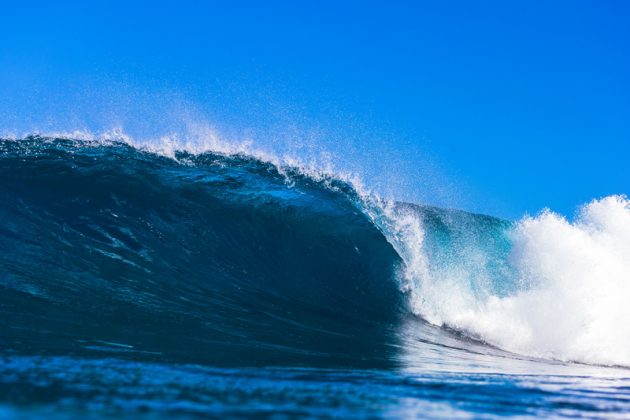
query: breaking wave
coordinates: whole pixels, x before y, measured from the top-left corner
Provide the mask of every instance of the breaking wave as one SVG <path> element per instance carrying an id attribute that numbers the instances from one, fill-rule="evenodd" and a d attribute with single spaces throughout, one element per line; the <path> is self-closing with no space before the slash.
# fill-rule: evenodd
<path id="1" fill-rule="evenodd" d="M 630 202 L 623 196 L 608 197 L 586 204 L 573 222 L 549 211 L 514 222 L 458 211 L 384 200 L 364 191 L 348 178 L 240 150 L 195 150 L 175 145 L 166 153 L 116 140 L 28 137 L 0 141 L 0 338 L 8 351 L 29 354 L 91 354 L 107 351 L 126 358 L 195 362 L 217 365 L 385 365 L 398 363 L 405 343 L 399 331 L 411 322 L 415 339 L 464 348 L 470 343 L 533 357 L 598 364 L 630 366 L 630 214 Z"/>

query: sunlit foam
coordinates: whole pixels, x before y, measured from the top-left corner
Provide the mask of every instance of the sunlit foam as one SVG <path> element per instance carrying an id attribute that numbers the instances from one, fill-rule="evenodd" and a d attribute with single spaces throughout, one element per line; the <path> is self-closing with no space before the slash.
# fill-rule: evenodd
<path id="1" fill-rule="evenodd" d="M 488 290 L 481 294 L 471 289 L 490 284 L 487 271 L 482 267 L 463 280 L 457 263 L 444 267 L 431 260 L 422 246 L 423 236 L 422 229 L 409 220 L 409 213 L 399 217 L 396 234 L 406 265 L 403 275 L 410 290 L 413 310 L 431 323 L 450 326 L 505 349 L 523 354 L 562 360 L 611 365 L 630 365 L 630 201 L 624 196 L 611 196 L 585 204 L 574 222 L 547 210 L 535 217 L 527 217 L 516 223 L 510 233 L 512 244 L 509 261 L 515 276 L 516 290 L 506 296 L 499 296 Z"/>

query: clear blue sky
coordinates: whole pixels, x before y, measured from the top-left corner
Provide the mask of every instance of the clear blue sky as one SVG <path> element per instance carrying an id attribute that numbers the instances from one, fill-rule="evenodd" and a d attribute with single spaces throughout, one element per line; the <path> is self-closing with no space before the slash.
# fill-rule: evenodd
<path id="1" fill-rule="evenodd" d="M 535 213 L 545 206 L 570 215 L 579 204 L 607 194 L 630 193 L 630 1 L 488 1 L 366 2 L 322 1 L 192 2 L 183 0 L 171 2 L 153 1 L 142 5 L 129 2 L 3 2 L 0 39 L 0 128 L 1 132 L 77 128 L 103 129 L 116 122 L 132 132 L 169 130 L 180 116 L 203 119 L 235 137 L 250 136 L 262 143 L 303 142 L 311 149 L 326 149 L 363 171 L 368 181 L 401 197 L 515 218 L 526 212 Z"/>

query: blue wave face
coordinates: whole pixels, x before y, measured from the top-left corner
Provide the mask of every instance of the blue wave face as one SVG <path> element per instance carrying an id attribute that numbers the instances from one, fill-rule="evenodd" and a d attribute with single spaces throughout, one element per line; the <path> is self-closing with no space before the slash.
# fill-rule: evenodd
<path id="1" fill-rule="evenodd" d="M 171 415 L 257 416 L 358 417 L 466 417 L 490 414 L 549 417 L 607 415 L 622 417 L 630 410 L 628 370 L 574 364 L 567 361 L 628 365 L 627 251 L 630 202 L 621 196 L 592 202 L 574 224 L 549 212 L 518 222 L 405 203 L 386 203 L 358 193 L 352 185 L 329 175 L 307 175 L 303 169 L 273 164 L 243 155 L 176 153 L 169 157 L 121 143 L 32 137 L 21 140 L 0 140 L 0 416 Z"/>
<path id="2" fill-rule="evenodd" d="M 19 352 L 88 354 L 106 349 L 128 357 L 239 365 L 321 363 L 350 365 L 389 363 L 394 335 L 390 332 L 408 310 L 394 275 L 400 259 L 390 244 L 357 205 L 359 199 L 349 185 L 330 179 L 316 181 L 293 170 L 281 175 L 275 166 L 248 157 L 179 153 L 175 160 L 144 152 L 122 143 L 94 144 L 56 139 L 33 138 L 0 143 L 0 309 L 3 346 Z"/>

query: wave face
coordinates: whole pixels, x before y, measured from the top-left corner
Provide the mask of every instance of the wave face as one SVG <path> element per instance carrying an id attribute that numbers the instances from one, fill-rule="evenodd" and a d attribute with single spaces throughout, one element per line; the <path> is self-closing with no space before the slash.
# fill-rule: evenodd
<path id="1" fill-rule="evenodd" d="M 0 140 L 0 416 L 12 417 L 180 415 L 326 417 L 465 417 L 518 415 L 540 417 L 609 415 L 624 418 L 630 410 L 628 370 L 568 362 L 630 366 L 630 286 L 630 203 L 624 197 L 610 197 L 588 204 L 573 223 L 550 212 L 512 222 L 458 211 L 385 201 L 363 192 L 337 177 L 239 154 L 179 151 L 162 154 L 124 142 L 31 137 L 20 140 Z"/>
<path id="2" fill-rule="evenodd" d="M 271 163 L 241 154 L 176 152 L 168 157 L 121 142 L 89 141 L 33 137 L 0 141 L 0 322 L 4 347 L 20 353 L 89 355 L 109 351 L 122 357 L 221 365 L 396 366 L 406 357 L 409 339 L 465 348 L 471 345 L 464 337 L 522 355 L 564 361 L 630 366 L 630 203 L 624 197 L 609 197 L 585 206 L 574 223 L 550 212 L 513 223 L 487 216 L 401 203 L 389 203 L 358 192 L 350 183 L 326 174 L 308 174 L 300 168 Z M 442 327 L 437 334 L 431 325 Z"/>
<path id="3" fill-rule="evenodd" d="M 0 142 L 0 279 L 4 344 L 18 349 L 57 352 L 118 351 L 128 355 L 225 364 L 313 363 L 370 364 L 396 361 L 399 325 L 413 313 L 430 323 L 526 356 L 609 365 L 630 365 L 630 263 L 630 203 L 624 197 L 608 197 L 585 206 L 574 223 L 548 211 L 514 223 L 486 216 L 401 203 L 386 203 L 358 193 L 349 183 L 329 175 L 307 174 L 298 168 L 274 164 L 244 155 L 178 152 L 168 157 L 119 142 L 80 141 L 34 137 Z M 426 323 L 417 322 L 418 336 L 426 334 Z"/>
<path id="4" fill-rule="evenodd" d="M 68 352 L 118 351 L 132 357 L 151 357 L 218 364 L 325 363 L 357 364 L 369 359 L 388 360 L 389 328 L 405 313 L 406 304 L 400 292 L 393 269 L 401 260 L 376 226 L 358 208 L 359 197 L 348 184 L 332 179 L 316 180 L 289 168 L 283 174 L 277 166 L 244 156 L 178 153 L 173 160 L 120 143 L 89 143 L 66 140 L 33 138 L 20 141 L 3 141 L 0 147 L 0 275 L 3 345 L 23 351 Z"/>

